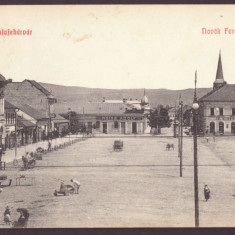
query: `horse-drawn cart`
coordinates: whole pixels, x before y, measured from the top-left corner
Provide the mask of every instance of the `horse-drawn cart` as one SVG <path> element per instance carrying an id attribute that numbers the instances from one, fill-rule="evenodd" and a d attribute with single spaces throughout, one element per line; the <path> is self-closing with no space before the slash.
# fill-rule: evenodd
<path id="1" fill-rule="evenodd" d="M 115 140 L 114 142 L 113 149 L 115 151 L 121 151 L 123 148 L 123 141 L 119 140 Z"/>

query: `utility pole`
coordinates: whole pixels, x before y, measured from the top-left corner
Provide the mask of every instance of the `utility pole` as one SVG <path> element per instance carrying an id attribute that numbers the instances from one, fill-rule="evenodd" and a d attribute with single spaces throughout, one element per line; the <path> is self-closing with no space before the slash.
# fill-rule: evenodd
<path id="1" fill-rule="evenodd" d="M 174 125 L 173 123 L 174 129 L 173 128 L 174 133 L 174 138 L 176 138 L 176 101 L 175 104 L 175 108 L 174 121 Z"/>
<path id="2" fill-rule="evenodd" d="M 15 160 L 17 156 L 17 110 L 15 110 Z"/>
<path id="3" fill-rule="evenodd" d="M 194 93 L 193 112 L 193 121 L 194 145 L 194 189 L 195 207 L 195 227 L 199 227 L 199 208 L 198 191 L 198 171 L 197 152 L 197 137 L 198 119 L 198 110 L 199 106 L 197 102 L 196 88 L 197 78 L 197 70 L 195 73 L 195 89 Z"/>
<path id="4" fill-rule="evenodd" d="M 182 146 L 182 142 L 181 144 L 182 140 L 181 136 L 182 130 L 181 132 L 182 127 L 181 120 L 182 120 L 181 115 L 181 93 L 179 97 L 179 102 L 178 117 L 178 156 L 180 159 L 180 177 L 182 177 L 182 152 L 181 150 Z"/>
<path id="5" fill-rule="evenodd" d="M 181 116 L 180 114 L 181 119 L 180 124 L 181 128 L 179 129 L 181 130 L 180 137 L 181 141 L 180 142 L 180 177 L 182 177 L 182 173 L 183 157 L 183 101 L 181 101 L 180 104 L 180 112 Z"/>

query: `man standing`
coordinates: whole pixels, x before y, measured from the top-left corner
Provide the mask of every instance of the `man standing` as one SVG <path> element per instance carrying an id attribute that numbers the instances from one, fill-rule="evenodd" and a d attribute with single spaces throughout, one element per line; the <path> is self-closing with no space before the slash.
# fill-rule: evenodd
<path id="1" fill-rule="evenodd" d="M 78 193 L 78 191 L 80 187 L 80 182 L 74 179 L 71 179 L 71 183 L 72 181 L 74 186 L 75 192 L 77 195 Z"/>
<path id="2" fill-rule="evenodd" d="M 2 170 L 2 146 L 0 146 L 0 170 Z"/>

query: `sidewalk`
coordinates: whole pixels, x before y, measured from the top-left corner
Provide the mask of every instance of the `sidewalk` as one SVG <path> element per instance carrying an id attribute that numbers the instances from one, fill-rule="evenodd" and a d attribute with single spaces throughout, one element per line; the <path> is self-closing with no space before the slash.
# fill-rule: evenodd
<path id="1" fill-rule="evenodd" d="M 37 143 L 31 144 L 17 148 L 17 155 L 15 158 L 15 149 L 11 149 L 6 151 L 4 155 L 2 157 L 2 161 L 4 161 L 7 163 L 11 162 L 15 159 L 21 159 L 24 154 L 25 156 L 26 152 L 35 152 L 37 148 L 42 147 L 40 148 L 47 149 L 48 149 L 48 141 L 46 140 L 47 141 L 42 141 Z M 61 144 L 67 143 L 77 138 L 81 138 L 84 136 L 80 134 L 76 135 L 68 135 L 61 138 L 57 138 L 52 140 L 51 145 L 52 148 Z"/>

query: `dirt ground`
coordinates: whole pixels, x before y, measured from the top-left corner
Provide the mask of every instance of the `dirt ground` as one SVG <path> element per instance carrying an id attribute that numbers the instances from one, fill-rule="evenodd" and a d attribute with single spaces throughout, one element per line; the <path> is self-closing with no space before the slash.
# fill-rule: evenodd
<path id="1" fill-rule="evenodd" d="M 4 188 L 1 194 L 0 209 L 2 216 L 0 220 L 0 226 L 6 228 L 3 222 L 3 213 L 6 206 L 10 207 L 12 214 L 12 220 L 18 219 L 17 207 L 24 207 L 28 209 L 30 214 L 28 227 L 168 227 L 194 227 L 193 145 L 192 138 L 184 138 L 183 161 L 183 178 L 179 177 L 179 162 L 177 144 L 177 139 L 166 137 L 144 137 L 140 138 L 130 137 L 126 138 L 118 137 L 124 141 L 123 151 L 113 152 L 113 143 L 116 138 L 92 138 L 75 144 L 60 150 L 44 155 L 42 161 L 37 161 L 36 168 L 21 172 L 19 168 L 10 168 L 0 173 L 8 175 L 8 179 L 13 179 L 12 186 Z M 235 170 L 232 165 L 235 161 L 233 155 L 235 149 L 233 136 L 214 140 L 210 139 L 208 144 L 204 138 L 198 139 L 199 177 L 199 188 L 200 226 L 235 226 L 234 218 L 235 214 Z M 81 184 L 79 193 L 68 196 L 53 196 L 54 189 L 59 189 L 61 180 L 68 184 L 72 178 L 78 179 Z M 22 175 L 35 177 L 35 185 L 27 186 L 31 181 L 22 181 L 22 186 L 15 186 L 16 177 Z M 204 199 L 203 189 L 205 183 L 211 187 L 212 197 L 207 203 Z M 176 148 L 170 151 L 166 151 L 165 147 L 167 143 L 173 143 Z"/>

